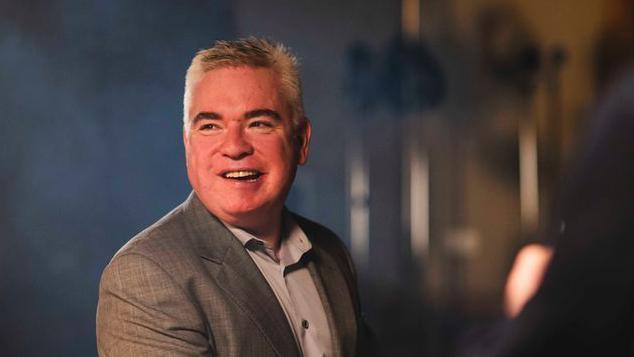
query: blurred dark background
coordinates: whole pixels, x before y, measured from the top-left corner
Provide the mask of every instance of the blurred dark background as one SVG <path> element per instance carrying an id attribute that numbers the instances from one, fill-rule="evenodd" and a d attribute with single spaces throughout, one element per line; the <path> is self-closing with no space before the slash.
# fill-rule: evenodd
<path id="1" fill-rule="evenodd" d="M 254 35 L 272 38 L 288 44 L 301 59 L 306 109 L 314 127 L 310 162 L 301 169 L 288 202 L 291 208 L 334 229 L 350 247 L 358 267 L 367 318 L 377 334 L 382 351 L 389 356 L 450 356 L 464 331 L 501 316 L 502 287 L 514 253 L 521 244 L 539 239 L 561 173 L 570 159 L 596 99 L 632 56 L 634 7 L 631 0 L 479 1 L 466 0 L 260 1 L 246 0 L 134 1 L 0 0 L 0 356 L 96 356 L 94 322 L 99 275 L 115 251 L 129 238 L 185 199 L 190 189 L 186 178 L 181 137 L 183 75 L 194 52 L 216 40 Z"/>

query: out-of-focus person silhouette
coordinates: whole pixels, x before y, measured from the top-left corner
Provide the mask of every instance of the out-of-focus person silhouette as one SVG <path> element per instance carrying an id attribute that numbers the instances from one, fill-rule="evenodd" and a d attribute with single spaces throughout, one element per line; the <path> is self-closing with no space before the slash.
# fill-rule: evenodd
<path id="1" fill-rule="evenodd" d="M 550 260 L 548 250 L 537 253 L 529 284 L 538 283 L 541 277 L 540 270 L 545 270 L 541 284 L 523 308 L 521 298 L 514 304 L 507 304 L 507 313 L 514 314 L 521 309 L 519 315 L 505 326 L 498 339 L 487 353 L 477 353 L 482 355 L 507 356 L 634 356 L 634 67 L 630 67 L 622 79 L 603 99 L 594 117 L 593 127 L 577 161 L 564 181 L 556 217 L 547 233 L 554 241 L 554 252 Z M 526 297 L 531 296 L 530 285 Z M 512 273 L 508 283 L 513 282 Z"/>

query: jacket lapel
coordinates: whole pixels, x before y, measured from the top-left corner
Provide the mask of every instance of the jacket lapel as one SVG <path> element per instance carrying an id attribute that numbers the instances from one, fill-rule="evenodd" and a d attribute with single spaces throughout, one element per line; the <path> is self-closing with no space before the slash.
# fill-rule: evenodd
<path id="1" fill-rule="evenodd" d="M 315 237 L 311 237 L 311 232 L 304 230 L 313 244 L 314 258 L 308 265 L 309 269 L 321 298 L 325 310 L 327 314 L 333 340 L 334 356 L 353 356 L 356 344 L 356 321 L 354 312 L 355 310 L 351 297 L 350 289 L 339 266 L 330 253 L 318 244 L 319 240 Z"/>
<path id="2" fill-rule="evenodd" d="M 261 332 L 266 336 L 272 347 L 279 356 L 299 356 L 299 351 L 289 323 L 274 293 L 259 270 L 242 245 L 221 222 L 209 213 L 193 192 L 184 204 L 184 212 L 190 223 L 190 236 L 203 259 L 216 266 L 212 269 L 212 274 L 221 289 L 246 313 Z"/>

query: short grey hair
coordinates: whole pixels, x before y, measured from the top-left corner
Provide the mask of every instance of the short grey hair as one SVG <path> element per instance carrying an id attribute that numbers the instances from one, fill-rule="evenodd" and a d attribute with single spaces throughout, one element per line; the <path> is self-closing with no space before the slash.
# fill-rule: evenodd
<path id="1" fill-rule="evenodd" d="M 239 67 L 268 68 L 274 71 L 280 80 L 282 95 L 287 102 L 291 109 L 293 127 L 295 131 L 305 120 L 302 93 L 302 88 L 298 68 L 298 61 L 295 55 L 283 44 L 266 39 L 251 37 L 230 41 L 222 40 L 216 41 L 212 47 L 198 51 L 194 57 L 186 73 L 184 97 L 183 104 L 184 108 L 183 123 L 185 131 L 189 132 L 191 119 L 188 114 L 191 103 L 191 98 L 193 89 L 206 73 L 215 69 L 230 67 Z"/>

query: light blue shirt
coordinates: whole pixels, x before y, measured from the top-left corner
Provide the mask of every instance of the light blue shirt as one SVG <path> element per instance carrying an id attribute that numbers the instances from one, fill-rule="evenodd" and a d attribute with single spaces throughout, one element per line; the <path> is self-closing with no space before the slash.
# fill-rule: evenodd
<path id="1" fill-rule="evenodd" d="M 267 247 L 264 241 L 241 229 L 225 224 L 229 229 L 245 247 L 250 256 L 260 270 L 275 294 L 293 331 L 297 343 L 303 355 L 307 357 L 319 357 L 332 356 L 332 339 L 325 310 L 314 282 L 305 262 L 301 258 L 311 250 L 312 246 L 306 235 L 289 214 L 285 214 L 280 246 L 277 256 L 271 247 Z"/>

